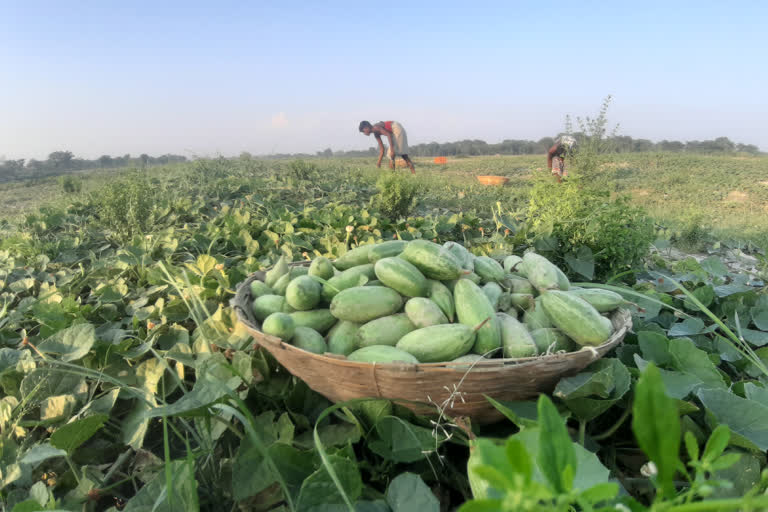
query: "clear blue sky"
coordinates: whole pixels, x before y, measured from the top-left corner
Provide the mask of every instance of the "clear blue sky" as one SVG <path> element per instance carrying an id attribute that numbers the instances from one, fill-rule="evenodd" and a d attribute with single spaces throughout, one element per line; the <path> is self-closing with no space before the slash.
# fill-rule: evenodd
<path id="1" fill-rule="evenodd" d="M 767 2 L 589 2 L 203 2 L 0 1 L 0 156 L 42 158 L 52 150 L 67 149 L 82 157 L 131 153 L 204 155 L 285 152 L 367 148 L 375 142 L 357 132 L 359 120 L 398 120 L 407 128 L 410 143 L 474 138 L 495 142 L 508 138 L 537 138 L 554 135 L 563 128 L 565 115 L 594 115 L 606 94 L 615 97 L 608 115 L 624 135 L 654 139 L 702 140 L 722 135 L 768 150 L 768 113 L 765 23 L 768 18 Z"/>

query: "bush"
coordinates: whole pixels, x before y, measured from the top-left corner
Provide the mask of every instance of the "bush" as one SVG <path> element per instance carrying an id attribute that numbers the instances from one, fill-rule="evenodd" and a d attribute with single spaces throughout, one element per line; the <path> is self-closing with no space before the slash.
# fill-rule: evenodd
<path id="1" fill-rule="evenodd" d="M 643 209 L 631 205 L 628 198 L 624 197 L 612 200 L 607 193 L 581 186 L 576 179 L 558 185 L 547 179 L 536 184 L 531 193 L 528 214 L 531 231 L 538 236 L 552 236 L 561 244 L 559 249 L 563 254 L 577 253 L 581 247 L 588 247 L 595 258 L 595 278 L 602 279 L 623 271 L 640 263 L 649 251 L 650 244 L 654 239 L 654 225 Z"/>
<path id="2" fill-rule="evenodd" d="M 388 218 L 395 220 L 401 217 L 407 217 L 417 201 L 418 187 L 415 181 L 411 177 L 396 173 L 388 173 L 381 176 L 377 181 L 376 186 L 379 192 L 373 199 L 373 203 L 376 208 Z"/>
<path id="3" fill-rule="evenodd" d="M 79 193 L 82 189 L 82 180 L 76 178 L 72 176 L 61 176 L 58 180 L 65 193 Z"/>
<path id="4" fill-rule="evenodd" d="M 91 201 L 95 208 L 95 213 L 102 227 L 110 231 L 114 237 L 121 241 L 126 242 L 134 236 L 149 233 L 155 226 L 157 219 L 162 196 L 156 185 L 140 173 L 134 173 L 129 176 L 115 181 L 103 187 L 93 194 Z"/>

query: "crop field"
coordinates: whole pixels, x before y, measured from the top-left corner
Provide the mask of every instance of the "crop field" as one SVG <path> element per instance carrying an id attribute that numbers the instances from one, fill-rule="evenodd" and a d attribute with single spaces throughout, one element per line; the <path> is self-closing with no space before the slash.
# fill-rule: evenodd
<path id="1" fill-rule="evenodd" d="M 723 248 L 739 246 L 763 262 L 768 239 L 768 157 L 698 156 L 665 153 L 612 155 L 599 161 L 600 188 L 575 181 L 558 186 L 549 179 L 544 156 L 449 158 L 445 166 L 416 158 L 417 176 L 376 169 L 369 159 L 256 160 L 251 158 L 204 160 L 138 170 L 100 171 L 72 175 L 79 185 L 65 192 L 60 178 L 3 184 L 0 193 L 0 511 L 74 510 L 177 511 L 536 511 L 649 510 L 674 512 L 768 510 L 768 298 L 761 273 L 740 273 L 723 263 Z M 527 401 L 492 401 L 503 420 L 487 426 L 452 414 L 451 402 L 436 403 L 433 415 L 416 415 L 398 401 L 359 401 L 334 405 L 288 372 L 248 334 L 230 304 L 238 285 L 255 272 L 286 262 L 347 258 L 359 248 L 394 241 L 457 242 L 469 250 L 478 282 L 509 294 L 509 272 L 498 278 L 475 262 L 483 261 L 492 268 L 533 251 L 555 264 L 575 286 L 613 291 L 632 316 L 632 327 L 618 346 L 580 372 L 560 379 L 552 393 Z M 566 286 L 546 263 L 541 273 L 554 279 L 535 277 L 532 263 L 527 275 L 532 295 L 557 297 Z M 559 330 L 580 341 L 570 351 L 606 338 L 609 330 L 595 336 L 550 313 Z M 674 262 L 648 249 L 651 243 L 704 254 Z M 474 177 L 486 173 L 510 178 L 504 187 L 481 186 Z M 534 306 L 503 308 L 533 330 L 526 317 Z M 366 307 L 349 308 L 354 322 L 367 322 Z M 453 290 L 459 320 L 467 309 Z M 431 278 L 461 289 L 450 277 Z M 606 326 L 597 312 L 591 323 Z"/>

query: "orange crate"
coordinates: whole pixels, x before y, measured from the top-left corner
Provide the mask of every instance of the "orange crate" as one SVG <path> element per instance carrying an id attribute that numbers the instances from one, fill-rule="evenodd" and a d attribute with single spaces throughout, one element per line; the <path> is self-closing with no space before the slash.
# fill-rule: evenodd
<path id="1" fill-rule="evenodd" d="M 434 163 L 439 164 L 446 164 L 447 162 L 447 158 L 445 157 L 435 157 L 434 159 Z"/>

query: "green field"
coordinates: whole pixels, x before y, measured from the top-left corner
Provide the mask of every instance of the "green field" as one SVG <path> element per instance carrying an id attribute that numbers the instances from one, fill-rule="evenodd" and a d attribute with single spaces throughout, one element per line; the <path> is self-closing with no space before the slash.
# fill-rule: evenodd
<path id="1" fill-rule="evenodd" d="M 621 262 L 599 276 L 621 293 L 633 315 L 633 330 L 618 348 L 580 374 L 561 380 L 551 400 L 496 404 L 508 420 L 486 427 L 446 415 L 438 422 L 381 404 L 380 413 L 356 405 L 340 410 L 280 367 L 264 350 L 257 349 L 229 305 L 237 287 L 250 273 L 272 267 L 281 256 L 290 261 L 342 256 L 351 249 L 388 239 L 458 241 L 477 255 L 501 256 L 534 248 L 558 264 L 572 281 L 590 286 L 601 258 L 622 258 L 622 253 L 572 246 L 532 230 L 526 210 L 538 176 L 547 176 L 544 156 L 450 158 L 446 166 L 416 159 L 417 175 L 386 185 L 370 159 L 316 159 L 303 163 L 249 159 L 205 160 L 141 170 L 97 171 L 73 176 L 83 184 L 80 192 L 66 192 L 58 178 L 2 185 L 0 225 L 0 510 L 130 510 L 378 511 L 617 510 L 694 511 L 768 508 L 766 460 L 768 413 L 768 300 L 760 277 L 732 272 L 716 255 L 672 263 L 655 256 Z M 667 237 L 701 251 L 719 239 L 765 247 L 768 236 L 766 157 L 620 154 L 603 161 L 601 170 L 613 198 L 626 194 L 656 222 L 654 237 Z M 635 235 L 606 217 L 599 242 L 615 246 Z M 505 187 L 481 186 L 474 177 L 487 173 L 511 178 Z M 468 474 L 469 446 L 481 468 Z M 566 189 L 553 183 L 547 189 L 553 198 Z"/>

